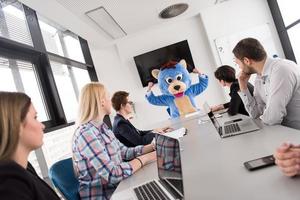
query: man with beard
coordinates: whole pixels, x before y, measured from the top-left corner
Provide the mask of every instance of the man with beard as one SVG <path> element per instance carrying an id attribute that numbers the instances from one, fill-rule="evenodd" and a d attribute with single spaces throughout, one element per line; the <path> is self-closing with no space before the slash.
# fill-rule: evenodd
<path id="1" fill-rule="evenodd" d="M 258 40 L 251 38 L 247 38 L 238 42 L 238 44 L 234 47 L 233 52 L 236 62 L 242 70 L 238 77 L 240 88 L 239 94 L 247 110 L 251 117 L 256 118 L 260 117 L 263 122 L 268 125 L 272 125 L 279 124 L 300 130 L 300 67 L 293 62 L 289 60 L 277 58 L 272 58 L 268 57 L 263 47 Z M 247 84 L 252 74 L 257 74 L 254 86 L 254 93 L 252 97 L 247 87 Z"/>

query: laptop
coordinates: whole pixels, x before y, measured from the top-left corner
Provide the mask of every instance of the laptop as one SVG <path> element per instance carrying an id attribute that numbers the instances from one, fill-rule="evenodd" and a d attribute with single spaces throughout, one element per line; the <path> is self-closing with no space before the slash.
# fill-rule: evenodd
<path id="1" fill-rule="evenodd" d="M 124 200 L 171 200 L 184 199 L 183 182 L 180 153 L 180 148 L 178 139 L 170 137 L 164 135 L 156 134 L 156 145 L 157 163 L 158 175 L 159 179 L 150 181 L 144 184 L 133 187 L 128 189 L 113 196 L 113 199 Z"/>
<path id="2" fill-rule="evenodd" d="M 207 113 L 210 119 L 215 127 L 221 138 L 223 138 L 238 135 L 259 130 L 260 129 L 254 121 L 254 120 L 249 118 L 245 119 L 242 119 L 242 118 L 226 121 L 221 126 L 217 118 L 213 112 L 211 110 L 206 101 L 203 106 L 204 109 Z"/>

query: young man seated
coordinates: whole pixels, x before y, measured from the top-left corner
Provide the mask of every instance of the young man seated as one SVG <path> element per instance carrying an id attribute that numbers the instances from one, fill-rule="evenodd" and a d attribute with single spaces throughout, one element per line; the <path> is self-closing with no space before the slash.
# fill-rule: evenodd
<path id="1" fill-rule="evenodd" d="M 118 91 L 113 95 L 112 100 L 112 105 L 115 110 L 116 110 L 117 114 L 114 119 L 113 126 L 113 131 L 115 135 L 125 146 L 130 147 L 134 147 L 138 145 L 146 145 L 151 143 L 155 135 L 155 133 L 163 133 L 167 128 L 151 130 L 140 130 L 136 128 L 135 127 L 129 120 L 129 119 L 132 115 L 133 111 L 132 104 L 133 106 L 132 101 L 130 101 L 128 97 L 129 93 L 125 91 Z"/>

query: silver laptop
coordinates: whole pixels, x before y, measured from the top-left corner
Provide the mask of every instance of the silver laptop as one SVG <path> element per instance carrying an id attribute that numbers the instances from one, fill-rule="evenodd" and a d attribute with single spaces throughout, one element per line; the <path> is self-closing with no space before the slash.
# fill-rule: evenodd
<path id="1" fill-rule="evenodd" d="M 210 119 L 215 127 L 221 138 L 223 138 L 233 136 L 250 132 L 256 131 L 260 129 L 254 121 L 254 120 L 249 118 L 245 119 L 243 119 L 241 118 L 227 121 L 222 125 L 221 126 L 214 114 L 211 110 L 208 104 L 205 102 L 203 106 L 204 109 L 207 113 Z"/>
<path id="2" fill-rule="evenodd" d="M 158 134 L 156 136 L 156 145 L 157 161 L 158 175 L 159 179 L 150 181 L 144 184 L 136 186 L 128 189 L 123 192 L 118 193 L 113 196 L 113 199 L 124 200 L 169 200 L 182 199 L 184 198 L 183 185 L 183 180 L 181 164 L 180 151 L 179 143 L 178 139 L 173 138 Z"/>

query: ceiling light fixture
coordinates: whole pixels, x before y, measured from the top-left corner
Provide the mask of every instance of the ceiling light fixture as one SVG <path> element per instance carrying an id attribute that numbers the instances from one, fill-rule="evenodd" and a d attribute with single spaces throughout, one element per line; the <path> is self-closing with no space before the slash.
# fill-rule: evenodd
<path id="1" fill-rule="evenodd" d="M 112 38 L 115 39 L 123 37 L 127 35 L 127 34 L 124 30 L 117 22 L 108 12 L 105 8 L 101 6 L 101 7 L 91 10 L 85 13 L 85 15 L 86 15 L 107 34 Z"/>

